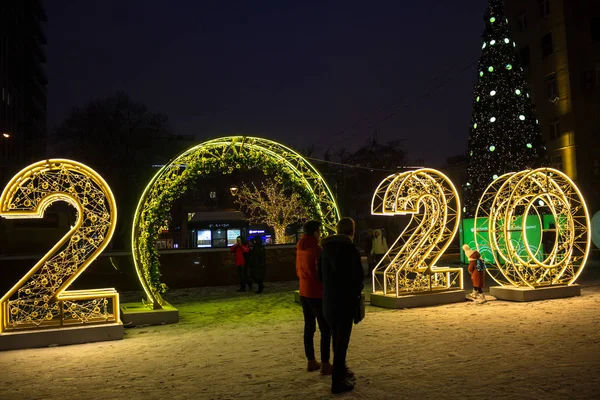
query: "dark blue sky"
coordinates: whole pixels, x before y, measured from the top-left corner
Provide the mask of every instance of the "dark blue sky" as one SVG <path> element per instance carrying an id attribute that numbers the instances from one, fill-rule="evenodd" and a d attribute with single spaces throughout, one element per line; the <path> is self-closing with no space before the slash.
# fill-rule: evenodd
<path id="1" fill-rule="evenodd" d="M 459 72 L 478 59 L 486 0 L 354 1 L 336 2 L 250 1 L 162 1 L 156 0 L 46 1 L 48 47 L 48 121 L 50 130 L 63 119 L 71 107 L 122 91 L 156 111 L 165 112 L 177 134 L 194 134 L 199 140 L 229 134 L 260 135 L 301 148 L 315 142 L 321 154 L 327 147 L 354 149 L 366 141 L 376 124 L 381 141 L 403 139 L 411 162 L 423 157 L 428 164 L 439 165 L 449 156 L 466 151 L 473 87 L 476 77 L 475 64 L 465 72 Z M 449 83 L 425 96 L 433 87 L 450 78 Z"/>

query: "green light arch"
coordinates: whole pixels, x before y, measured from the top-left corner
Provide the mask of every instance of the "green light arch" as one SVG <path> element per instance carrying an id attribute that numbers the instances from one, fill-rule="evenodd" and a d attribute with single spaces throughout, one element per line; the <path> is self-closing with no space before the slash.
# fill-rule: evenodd
<path id="1" fill-rule="evenodd" d="M 295 151 L 279 143 L 263 138 L 243 136 L 227 136 L 203 142 L 181 153 L 156 173 L 143 192 L 136 209 L 132 230 L 132 249 L 135 268 L 149 303 L 156 309 L 160 309 L 164 303 L 161 295 L 168 289 L 160 280 L 160 263 L 158 251 L 153 245 L 159 234 L 158 229 L 171 207 L 172 202 L 186 192 L 187 186 L 200 177 L 219 170 L 226 175 L 236 170 L 261 169 L 265 175 L 273 176 L 275 181 L 290 189 L 299 192 L 311 217 L 320 220 L 324 229 L 324 234 L 335 232 L 335 226 L 340 217 L 339 209 L 333 195 L 324 178 L 311 163 Z"/>

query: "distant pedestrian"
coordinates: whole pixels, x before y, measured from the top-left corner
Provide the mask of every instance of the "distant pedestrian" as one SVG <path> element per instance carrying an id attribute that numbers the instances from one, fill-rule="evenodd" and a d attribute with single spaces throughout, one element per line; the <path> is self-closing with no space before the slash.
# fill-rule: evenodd
<path id="1" fill-rule="evenodd" d="M 381 260 L 388 250 L 388 246 L 386 238 L 383 235 L 381 229 L 375 229 L 373 232 L 372 246 L 371 251 L 374 266 L 377 266 Z"/>
<path id="2" fill-rule="evenodd" d="M 252 239 L 252 247 L 249 254 L 249 260 L 252 279 L 258 284 L 257 294 L 263 293 L 264 287 L 264 281 L 266 269 L 266 257 L 265 248 L 260 237 L 258 235 Z"/>
<path id="3" fill-rule="evenodd" d="M 468 268 L 468 272 L 470 273 L 473 286 L 473 292 L 468 296 L 472 299 L 480 303 L 485 303 L 486 299 L 482 289 L 485 287 L 485 270 L 481 271 L 477 270 L 477 262 L 481 257 L 479 252 L 470 248 L 468 244 L 463 245 L 464 254 L 468 257 L 469 263 Z"/>
<path id="4" fill-rule="evenodd" d="M 330 361 L 331 329 L 323 314 L 323 287 L 321 282 L 318 278 L 317 265 L 321 249 L 319 245 L 321 223 L 317 221 L 309 221 L 304 224 L 304 234 L 297 244 L 296 263 L 296 269 L 297 275 L 300 280 L 300 298 L 302 306 L 304 319 L 304 347 L 307 360 L 307 371 L 321 370 L 321 374 L 328 375 L 332 373 L 332 365 Z M 317 322 L 320 330 L 320 354 L 321 364 L 315 359 L 314 336 Z"/>
<path id="5" fill-rule="evenodd" d="M 363 285 L 363 270 L 359 251 L 353 242 L 355 227 L 354 221 L 347 217 L 339 220 L 337 227 L 337 234 L 325 238 L 322 242 L 323 250 L 319 259 L 318 269 L 319 277 L 323 283 L 323 308 L 325 317 L 331 326 L 334 349 L 334 355 L 331 391 L 336 394 L 354 389 L 354 373 L 346 367 L 346 356 L 356 312 L 360 302 Z"/>
<path id="6" fill-rule="evenodd" d="M 249 252 L 250 250 L 248 245 L 243 243 L 242 237 L 238 236 L 236 239 L 236 244 L 229 251 L 234 254 L 234 259 L 236 266 L 238 275 L 240 282 L 240 288 L 236 291 L 241 292 L 246 292 L 246 285 L 252 286 L 248 279 L 246 271 L 246 259 L 245 254 Z"/>

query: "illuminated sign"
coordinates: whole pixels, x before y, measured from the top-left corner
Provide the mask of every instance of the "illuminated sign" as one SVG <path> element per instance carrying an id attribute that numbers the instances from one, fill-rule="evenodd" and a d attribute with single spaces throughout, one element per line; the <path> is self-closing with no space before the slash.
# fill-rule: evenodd
<path id="1" fill-rule="evenodd" d="M 373 196 L 371 210 L 373 215 L 393 216 L 398 215 L 412 215 L 409 224 L 391 246 L 373 271 L 373 293 L 393 294 L 398 297 L 404 294 L 448 290 L 454 288 L 463 289 L 463 268 L 445 268 L 434 266 L 456 235 L 460 219 L 460 201 L 456 190 L 449 178 L 440 172 L 432 169 L 420 169 L 418 170 L 390 175 L 381 182 Z"/>
<path id="2" fill-rule="evenodd" d="M 60 159 L 51 159 L 30 165 L 15 175 L 4 189 L 0 197 L 0 217 L 16 219 L 43 218 L 45 210 L 57 201 L 67 202 L 77 210 L 77 219 L 70 231 L 24 275 L 0 300 L 0 332 L 27 329 L 41 329 L 97 323 L 119 322 L 119 296 L 115 289 L 67 290 L 71 285 L 99 255 L 109 243 L 115 229 L 117 217 L 115 199 L 109 187 L 99 174 L 88 167 L 75 161 Z"/>
<path id="3" fill-rule="evenodd" d="M 583 270 L 590 250 L 591 236 L 589 215 L 584 199 L 574 182 L 562 172 L 551 168 L 542 168 L 534 170 L 527 170 L 503 175 L 490 184 L 479 201 L 475 219 L 475 242 L 478 249 L 488 246 L 495 265 L 487 270 L 494 280 L 501 285 L 536 288 L 545 286 L 574 283 Z M 542 228 L 541 235 L 532 235 L 529 228 L 534 225 Z"/>

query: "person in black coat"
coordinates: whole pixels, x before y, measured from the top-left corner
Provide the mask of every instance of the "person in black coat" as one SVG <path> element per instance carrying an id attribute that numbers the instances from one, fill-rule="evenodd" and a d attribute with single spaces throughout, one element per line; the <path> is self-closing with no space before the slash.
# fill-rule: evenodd
<path id="1" fill-rule="evenodd" d="M 325 318 L 330 324 L 333 338 L 334 354 L 331 392 L 338 393 L 352 390 L 354 386 L 354 375 L 346 366 L 346 356 L 351 334 L 354 318 L 363 288 L 363 270 L 359 251 L 353 242 L 355 227 L 354 221 L 350 218 L 341 218 L 337 225 L 337 234 L 322 239 L 322 252 L 319 259 L 318 268 L 319 278 L 323 283 L 323 310 Z"/>
<path id="2" fill-rule="evenodd" d="M 252 240 L 253 245 L 251 250 L 249 254 L 249 260 L 251 268 L 251 273 L 252 279 L 258 284 L 258 290 L 254 293 L 263 293 L 264 287 L 264 282 L 266 266 L 266 257 L 265 248 L 260 237 L 254 237 Z"/>

